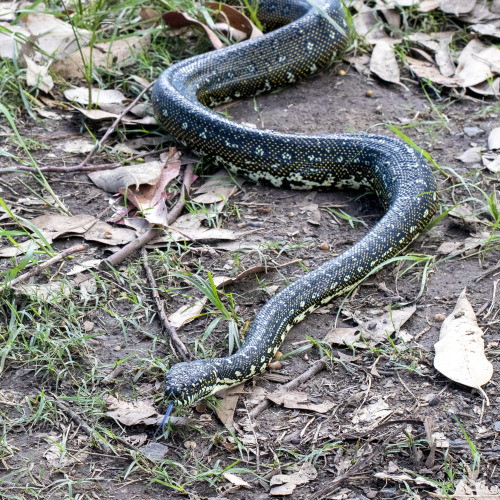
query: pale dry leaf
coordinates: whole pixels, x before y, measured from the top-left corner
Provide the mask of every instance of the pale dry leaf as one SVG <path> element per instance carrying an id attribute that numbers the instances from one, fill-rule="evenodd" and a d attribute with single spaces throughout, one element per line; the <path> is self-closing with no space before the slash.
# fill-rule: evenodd
<path id="1" fill-rule="evenodd" d="M 319 413 L 326 413 L 332 409 L 335 405 L 333 402 L 326 402 L 317 404 L 313 403 L 308 403 L 309 396 L 306 392 L 292 391 L 284 393 L 271 393 L 267 395 L 267 398 L 274 402 L 275 404 L 282 405 L 286 408 L 312 411 Z"/>
<path id="2" fill-rule="evenodd" d="M 472 24 L 487 22 L 499 18 L 498 14 L 493 11 L 494 5 L 492 5 L 492 9 L 490 10 L 489 0 L 479 0 L 474 7 L 471 12 L 465 15 L 461 16 L 461 20 L 467 23 Z"/>
<path id="3" fill-rule="evenodd" d="M 500 173 L 500 156 L 497 156 L 494 160 L 490 161 L 483 157 L 483 163 L 486 168 L 493 173 L 496 174 Z"/>
<path id="4" fill-rule="evenodd" d="M 360 11 L 356 14 L 353 17 L 354 26 L 357 34 L 365 38 L 368 43 L 376 43 L 377 40 L 387 37 L 386 34 L 380 26 L 380 21 L 375 16 L 373 9 L 363 5 Z"/>
<path id="5" fill-rule="evenodd" d="M 219 170 L 213 175 L 197 190 L 193 199 L 196 203 L 210 204 L 228 200 L 230 196 L 236 192 L 237 188 L 231 177 L 226 170 Z"/>
<path id="6" fill-rule="evenodd" d="M 459 249 L 463 246 L 463 242 L 456 242 L 450 241 L 452 242 L 444 242 L 440 245 L 436 251 L 437 254 L 446 255 L 450 254 L 457 251 Z"/>
<path id="7" fill-rule="evenodd" d="M 27 15 L 23 18 L 24 24 L 30 33 L 33 40 L 42 51 L 49 54 L 57 59 L 64 59 L 70 54 L 89 43 L 92 35 L 90 31 L 77 28 L 66 22 L 61 20 L 50 14 L 35 12 Z M 43 58 L 49 60 L 44 56 Z"/>
<path id="8" fill-rule="evenodd" d="M 469 27 L 474 32 L 482 35 L 489 36 L 496 38 L 500 38 L 500 28 L 496 24 L 492 23 L 486 23 L 484 24 L 474 24 Z"/>
<path id="9" fill-rule="evenodd" d="M 272 488 L 269 494 L 274 496 L 279 495 L 288 495 L 292 493 L 297 486 L 306 484 L 317 478 L 318 474 L 316 468 L 312 466 L 309 462 L 305 462 L 303 466 L 295 472 L 288 474 L 276 474 L 271 478 L 270 485 Z"/>
<path id="10" fill-rule="evenodd" d="M 26 39 L 30 34 L 28 30 L 21 26 L 16 25 L 12 26 L 8 23 L 0 22 L 0 58 L 5 59 L 12 59 L 17 58 L 22 48 L 22 40 Z"/>
<path id="11" fill-rule="evenodd" d="M 430 12 L 437 9 L 440 5 L 440 0 L 421 0 L 419 3 L 418 7 L 418 11 L 421 12 Z"/>
<path id="12" fill-rule="evenodd" d="M 167 208 L 165 202 L 167 195 L 165 190 L 169 183 L 175 179 L 179 174 L 180 170 L 180 161 L 167 161 L 166 167 L 162 168 L 160 176 L 154 184 L 145 183 L 138 186 L 134 189 L 129 189 L 120 188 L 119 192 L 124 195 L 126 194 L 127 198 L 142 214 L 146 220 L 152 224 L 157 225 L 168 226 Z"/>
<path id="13" fill-rule="evenodd" d="M 404 323 L 416 312 L 416 306 L 414 305 L 399 309 L 395 309 L 387 312 L 378 318 L 369 320 L 369 321 L 360 322 L 359 325 L 363 332 L 363 336 L 366 340 L 370 340 L 376 343 L 383 342 L 393 333 L 399 330 Z"/>
<path id="14" fill-rule="evenodd" d="M 209 228 L 201 227 L 197 229 L 176 230 L 176 226 L 170 226 L 170 234 L 156 238 L 150 244 L 157 246 L 163 243 L 167 243 L 172 241 L 196 241 L 219 240 L 236 240 L 246 233 L 237 233 L 231 230 L 227 229 Z"/>
<path id="15" fill-rule="evenodd" d="M 102 104 L 122 104 L 126 99 L 125 95 L 121 91 L 114 89 L 107 89 L 91 88 L 91 94 L 92 104 L 99 106 Z M 63 93 L 67 100 L 81 104 L 87 105 L 89 102 L 89 88 L 81 87 L 67 89 Z"/>
<path id="16" fill-rule="evenodd" d="M 205 297 L 201 299 L 194 302 L 194 303 L 181 306 L 180 308 L 169 316 L 168 319 L 171 325 L 175 328 L 179 328 L 192 321 L 201 313 L 208 299 L 209 298 Z"/>
<path id="17" fill-rule="evenodd" d="M 353 424 L 362 424 L 364 427 L 368 424 L 372 424 L 381 420 L 385 418 L 392 413 L 389 404 L 385 401 L 379 398 L 379 400 L 371 404 L 365 406 L 360 410 L 354 413 L 351 419 Z"/>
<path id="18" fill-rule="evenodd" d="M 136 239 L 136 233 L 134 230 L 122 227 L 115 227 L 105 222 L 98 220 L 96 220 L 95 224 L 85 232 L 84 237 L 86 241 L 96 241 L 109 246 L 122 245 L 126 244 Z"/>
<path id="19" fill-rule="evenodd" d="M 500 149 L 500 128 L 495 128 L 489 133 L 488 140 L 488 148 L 491 150 L 495 150 Z"/>
<path id="20" fill-rule="evenodd" d="M 121 167 L 114 169 L 98 171 L 89 173 L 88 176 L 94 184 L 105 191 L 112 193 L 118 193 L 121 188 L 126 188 L 133 189 L 141 185 L 154 185 L 160 179 L 163 169 L 163 162 L 159 161 L 150 161 L 152 162 L 140 163 Z"/>
<path id="21" fill-rule="evenodd" d="M 83 464 L 87 462 L 89 455 L 83 450 L 78 451 L 75 453 L 69 453 L 64 445 L 62 436 L 46 435 L 48 436 L 44 436 L 45 440 L 50 444 L 49 448 L 43 453 L 43 456 L 51 467 L 58 468 L 62 468 L 77 464 Z"/>
<path id="22" fill-rule="evenodd" d="M 67 297 L 71 295 L 72 289 L 67 283 L 54 281 L 44 284 L 20 284 L 13 287 L 16 294 L 25 295 L 47 302 L 56 302 L 63 296 Z"/>
<path id="23" fill-rule="evenodd" d="M 94 148 L 95 144 L 85 139 L 75 139 L 71 140 L 65 141 L 58 144 L 57 149 L 62 149 L 64 152 L 69 153 L 84 154 L 90 152 Z"/>
<path id="24" fill-rule="evenodd" d="M 287 496 L 292 494 L 296 488 L 296 485 L 295 485 L 291 483 L 285 483 L 283 484 L 278 486 L 272 487 L 268 494 L 271 496 Z"/>
<path id="25" fill-rule="evenodd" d="M 500 96 L 500 77 L 496 77 L 498 78 L 488 80 L 478 85 L 470 87 L 470 90 L 480 95 L 487 96 L 493 96 L 497 97 Z"/>
<path id="26" fill-rule="evenodd" d="M 224 3 L 214 2 L 207 2 L 205 6 L 219 13 L 217 19 L 218 22 L 214 25 L 214 29 L 218 29 L 221 31 L 225 31 L 233 40 L 240 41 L 250 38 L 255 38 L 263 35 L 263 33 L 253 24 L 251 20 L 240 11 L 230 5 Z M 225 29 L 221 30 L 217 27 L 218 24 L 225 25 Z"/>
<path id="27" fill-rule="evenodd" d="M 11 21 L 15 20 L 16 16 L 16 11 L 18 8 L 20 1 L 3 1 L 0 5 L 0 20 L 5 21 Z"/>
<path id="28" fill-rule="evenodd" d="M 250 489 L 252 486 L 244 480 L 238 476 L 229 472 L 225 472 L 222 474 L 224 478 L 235 486 L 242 487 Z"/>
<path id="29" fill-rule="evenodd" d="M 460 80 L 461 86 L 468 87 L 477 85 L 493 77 L 496 73 L 500 72 L 500 49 L 493 47 L 488 47 L 478 40 L 476 39 L 470 41 L 459 56 L 458 65 L 456 70 L 455 77 Z"/>
<path id="30" fill-rule="evenodd" d="M 115 120 L 119 115 L 115 113 L 111 113 L 103 110 L 97 109 L 92 109 L 90 110 L 71 105 L 71 107 L 84 115 L 88 118 L 92 120 L 98 121 L 111 120 Z M 126 114 L 122 119 L 122 123 L 125 124 L 156 125 L 157 123 L 154 117 L 148 116 L 141 118 L 136 118 L 132 115 Z"/>
<path id="31" fill-rule="evenodd" d="M 462 203 L 449 211 L 448 214 L 452 217 L 459 218 L 464 220 L 468 222 L 475 222 L 479 223 L 484 222 L 475 215 L 473 211 L 467 203 Z"/>
<path id="32" fill-rule="evenodd" d="M 360 339 L 361 335 L 358 328 L 342 327 L 340 328 L 334 328 L 327 333 L 323 340 L 325 342 L 336 344 L 340 344 L 355 345 L 358 347 L 362 347 L 355 343 Z"/>
<path id="33" fill-rule="evenodd" d="M 407 474 L 390 474 L 383 472 L 378 472 L 374 474 L 374 477 L 387 481 L 391 481 L 401 483 L 413 482 L 417 484 L 421 484 L 433 487 L 433 488 L 437 488 L 437 484 L 420 476 Z"/>
<path id="34" fill-rule="evenodd" d="M 123 39 L 104 42 L 94 44 L 92 52 L 92 59 L 93 67 L 98 68 L 102 68 L 117 74 L 121 74 L 120 69 L 134 64 L 137 60 L 138 56 L 144 52 L 149 46 L 151 42 L 151 38 L 149 34 L 141 36 L 134 36 Z M 57 63 L 52 67 L 63 77 L 67 79 L 72 79 L 83 78 L 85 71 L 85 65 L 82 60 L 88 61 L 90 57 L 90 47 L 83 47 L 81 51 L 79 50 L 72 51 L 71 55 L 64 60 Z"/>
<path id="35" fill-rule="evenodd" d="M 443 12 L 457 16 L 463 14 L 467 14 L 471 12 L 475 6 L 478 0 L 440 0 L 440 8 Z"/>
<path id="36" fill-rule="evenodd" d="M 411 71 L 420 79 L 427 79 L 436 84 L 452 88 L 461 86 L 461 80 L 455 77 L 444 76 L 436 65 L 427 61 L 407 57 L 405 60 Z"/>
<path id="37" fill-rule="evenodd" d="M 393 83 L 400 83 L 400 72 L 399 67 L 392 44 L 383 40 L 379 40 L 375 45 L 370 60 L 370 71 L 385 81 Z"/>
<path id="38" fill-rule="evenodd" d="M 473 309 L 466 296 L 466 290 L 464 289 L 458 299 L 454 310 L 444 321 L 441 326 L 440 339 L 435 345 L 434 367 L 445 376 L 455 382 L 481 390 L 481 386 L 487 383 L 493 375 L 493 366 L 486 358 L 484 348 L 483 332 L 479 326 Z"/>
<path id="39" fill-rule="evenodd" d="M 27 66 L 26 78 L 26 82 L 28 86 L 37 88 L 42 91 L 46 93 L 50 92 L 54 86 L 54 82 L 51 76 L 48 71 L 50 66 L 45 66 L 39 65 L 33 61 L 29 56 L 23 55 Z"/>
<path id="40" fill-rule="evenodd" d="M 106 415 L 117 420 L 124 425 L 129 426 L 142 424 L 147 419 L 158 414 L 158 413 L 150 401 L 146 401 L 126 402 L 109 395 L 103 400 L 106 402 L 109 409 L 106 413 Z"/>
<path id="41" fill-rule="evenodd" d="M 481 147 L 472 147 L 470 148 L 460 155 L 455 157 L 457 159 L 463 162 L 464 163 L 472 163 L 479 162 L 481 159 Z"/>

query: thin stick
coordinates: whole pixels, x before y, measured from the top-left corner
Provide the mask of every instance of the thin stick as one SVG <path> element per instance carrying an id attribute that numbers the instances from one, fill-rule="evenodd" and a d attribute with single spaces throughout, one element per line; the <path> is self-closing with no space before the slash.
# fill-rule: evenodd
<path id="1" fill-rule="evenodd" d="M 157 289 L 155 279 L 151 269 L 147 262 L 147 252 L 145 248 L 142 248 L 142 254 L 143 264 L 149 284 L 151 289 L 151 293 L 155 302 L 157 310 L 158 310 L 162 324 L 176 350 L 185 362 L 191 362 L 194 358 L 192 354 L 180 339 L 175 328 L 170 324 L 164 306 Z"/>
<path id="2" fill-rule="evenodd" d="M 50 401 L 66 414 L 79 426 L 83 429 L 86 434 L 92 438 L 94 438 L 103 444 L 114 452 L 114 450 L 109 443 L 108 443 L 74 412 L 69 408 L 62 402 L 57 399 L 52 399 L 48 401 Z M 121 437 L 112 435 L 110 438 L 121 444 L 129 449 L 136 451 L 139 451 L 139 449 Z"/>
<path id="3" fill-rule="evenodd" d="M 3 287 L 0 288 L 0 293 L 6 289 L 11 288 L 19 283 L 26 281 L 30 278 L 34 276 L 39 274 L 44 269 L 72 254 L 79 252 L 86 249 L 88 247 L 84 244 L 79 244 L 71 247 L 38 265 L 29 271 L 19 276 L 8 283 Z"/>
<path id="4" fill-rule="evenodd" d="M 131 255 L 137 250 L 141 248 L 162 233 L 163 228 L 159 228 L 153 228 L 149 230 L 139 238 L 127 244 L 121 249 L 103 261 L 103 262 L 115 267 Z M 185 205 L 185 200 L 187 199 L 192 180 L 194 166 L 191 164 L 185 168 L 183 184 L 181 191 L 181 195 L 179 199 L 167 216 L 167 224 L 170 225 L 179 217 Z"/>
<path id="5" fill-rule="evenodd" d="M 295 389 L 303 383 L 311 378 L 321 371 L 327 366 L 327 361 L 330 359 L 326 356 L 317 361 L 298 377 L 284 385 L 276 392 L 277 394 L 285 392 L 289 390 Z M 254 408 L 249 414 L 250 418 L 255 418 L 261 413 L 268 408 L 271 404 L 270 399 L 265 399 Z"/>

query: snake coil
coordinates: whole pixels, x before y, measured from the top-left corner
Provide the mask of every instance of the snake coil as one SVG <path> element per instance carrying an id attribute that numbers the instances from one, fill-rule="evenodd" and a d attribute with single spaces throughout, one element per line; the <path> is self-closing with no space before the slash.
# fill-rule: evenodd
<path id="1" fill-rule="evenodd" d="M 206 107 L 238 98 L 254 95 L 287 85 L 314 73 L 327 66 L 335 55 L 345 48 L 347 24 L 344 10 L 339 0 L 322 0 L 312 6 L 304 0 L 259 0 L 258 16 L 267 26 L 280 27 L 265 36 L 191 58 L 173 65 L 161 74 L 153 89 L 152 99 L 157 117 L 171 135 L 195 152 L 209 157 L 213 163 L 256 181 L 263 181 L 278 187 L 300 189 L 368 186 L 375 190 L 387 211 L 381 219 L 361 240 L 337 257 L 297 280 L 271 299 L 258 313 L 240 349 L 232 356 L 176 364 L 167 372 L 166 398 L 176 404 L 186 405 L 251 378 L 265 369 L 276 353 L 290 328 L 315 309 L 354 287 L 377 266 L 399 253 L 417 237 L 430 220 L 437 207 L 435 178 L 419 152 L 399 140 L 379 135 L 361 134 L 302 135 L 255 129 L 232 122 Z"/>

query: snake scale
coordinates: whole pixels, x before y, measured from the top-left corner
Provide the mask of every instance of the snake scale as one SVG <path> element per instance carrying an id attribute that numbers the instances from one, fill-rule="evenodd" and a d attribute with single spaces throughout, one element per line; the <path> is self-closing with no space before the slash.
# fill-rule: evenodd
<path id="1" fill-rule="evenodd" d="M 377 266 L 399 253 L 420 234 L 434 213 L 438 204 L 434 176 L 419 152 L 401 141 L 380 135 L 364 134 L 300 135 L 257 129 L 232 122 L 208 108 L 223 102 L 280 88 L 325 68 L 346 45 L 347 22 L 344 10 L 339 0 L 323 0 L 309 4 L 304 0 L 259 0 L 257 16 L 265 25 L 278 28 L 263 36 L 179 62 L 162 72 L 153 89 L 152 100 L 157 117 L 171 135 L 194 152 L 208 157 L 213 163 L 252 180 L 269 183 L 277 187 L 297 189 L 368 186 L 375 191 L 386 209 L 384 216 L 363 238 L 340 255 L 294 282 L 272 298 L 257 314 L 240 349 L 232 356 L 176 364 L 169 370 L 166 380 L 166 399 L 177 405 L 191 404 L 222 389 L 241 383 L 264 371 L 278 350 L 288 331 L 309 313 L 339 295 L 352 289 Z"/>

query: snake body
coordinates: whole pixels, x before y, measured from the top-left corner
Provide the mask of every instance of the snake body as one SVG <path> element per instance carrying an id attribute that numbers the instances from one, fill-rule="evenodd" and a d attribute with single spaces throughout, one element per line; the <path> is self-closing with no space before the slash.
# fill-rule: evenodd
<path id="1" fill-rule="evenodd" d="M 387 211 L 380 221 L 358 242 L 337 257 L 297 280 L 272 298 L 257 314 L 240 349 L 232 356 L 175 364 L 166 375 L 166 399 L 180 405 L 190 404 L 223 389 L 247 380 L 264 371 L 278 350 L 288 331 L 309 313 L 339 295 L 353 288 L 377 266 L 399 253 L 417 237 L 430 220 L 437 207 L 437 196 L 434 176 L 419 152 L 399 140 L 379 135 L 363 134 L 302 135 L 255 129 L 232 122 L 208 108 L 219 103 L 272 90 L 294 82 L 324 68 L 345 45 L 347 25 L 344 10 L 339 0 L 322 0 L 313 6 L 302 0 L 259 0 L 258 16 L 266 25 L 281 26 L 265 36 L 191 58 L 173 65 L 161 74 L 153 89 L 152 99 L 157 117 L 171 135 L 196 152 L 237 174 L 278 187 L 300 189 L 368 186 L 375 190 Z"/>

